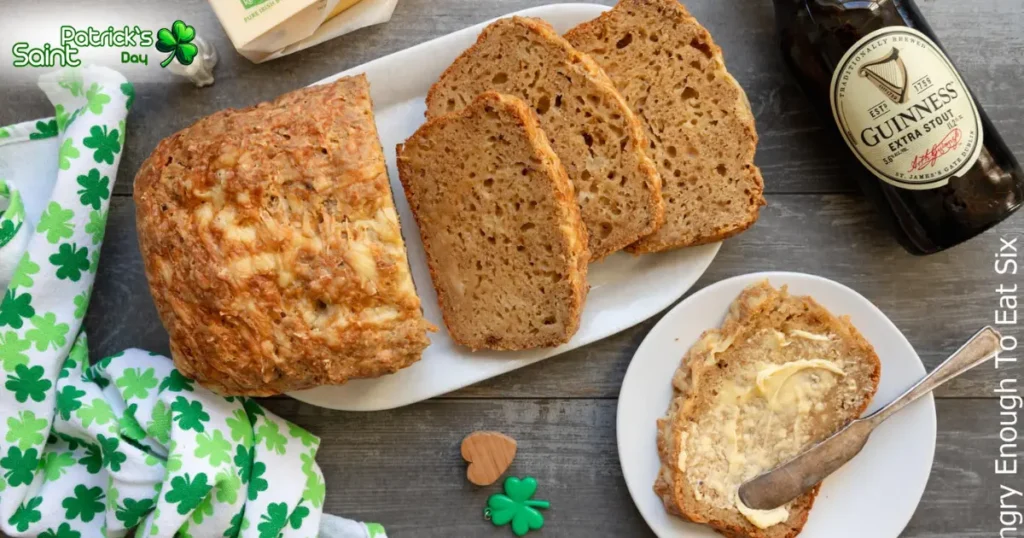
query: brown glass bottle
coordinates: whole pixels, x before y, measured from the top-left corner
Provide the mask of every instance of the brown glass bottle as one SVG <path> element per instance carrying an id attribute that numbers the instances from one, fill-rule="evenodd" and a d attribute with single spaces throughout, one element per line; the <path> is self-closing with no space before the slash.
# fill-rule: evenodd
<path id="1" fill-rule="evenodd" d="M 902 245 L 913 254 L 932 254 L 960 243 L 997 224 L 1019 208 L 1024 197 L 1024 172 L 953 66 L 913 0 L 774 0 L 783 56 L 817 110 L 851 151 L 850 170 L 887 220 Z"/>

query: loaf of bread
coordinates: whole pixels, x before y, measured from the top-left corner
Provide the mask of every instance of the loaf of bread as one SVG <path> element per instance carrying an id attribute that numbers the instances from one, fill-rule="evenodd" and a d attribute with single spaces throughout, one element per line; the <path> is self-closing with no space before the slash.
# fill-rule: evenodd
<path id="1" fill-rule="evenodd" d="M 432 119 L 397 149 L 400 177 L 421 233 L 429 267 L 447 328 L 455 342 L 476 349 L 514 350 L 557 345 L 567 342 L 577 330 L 587 289 L 587 236 L 574 198 L 573 188 L 531 109 L 518 98 L 487 91 L 460 111 Z"/>
<path id="2" fill-rule="evenodd" d="M 754 161 L 757 138 L 752 111 L 743 90 L 725 68 L 722 53 L 709 34 L 676 0 L 623 0 L 610 11 L 569 31 L 566 37 L 575 48 L 591 56 L 603 68 L 642 123 L 650 143 L 650 153 L 660 172 L 665 209 L 665 223 L 659 230 L 629 247 L 635 253 L 653 252 L 719 241 L 745 230 L 756 221 L 760 207 L 764 205 L 762 176 Z"/>
<path id="3" fill-rule="evenodd" d="M 811 298 L 790 296 L 785 288 L 778 290 L 763 282 L 746 289 L 732 305 L 722 328 L 707 331 L 686 355 L 672 382 L 676 393 L 666 417 L 658 421 L 658 448 L 662 466 L 654 490 L 663 500 L 668 511 L 693 522 L 706 524 L 732 538 L 793 538 L 802 530 L 817 493 L 817 487 L 777 510 L 749 510 L 738 498 L 739 485 L 786 461 L 860 416 L 874 396 L 880 378 L 880 362 L 873 348 L 846 318 L 837 318 Z"/>
<path id="4" fill-rule="evenodd" d="M 591 254 L 595 260 L 621 249 L 658 229 L 663 219 L 661 181 L 653 164 L 645 152 L 646 143 L 641 126 L 605 74 L 591 59 L 575 50 L 545 22 L 535 19 L 514 17 L 494 22 L 481 33 L 477 42 L 453 63 L 430 90 L 427 99 L 427 117 L 434 118 L 461 109 L 484 91 L 493 90 L 523 98 L 538 115 L 542 126 L 574 185 L 584 221 L 589 233 Z"/>
<path id="5" fill-rule="evenodd" d="M 248 109 L 220 111 L 162 141 L 141 167 L 134 184 L 140 248 L 154 301 L 169 335 L 172 357 L 183 374 L 222 394 L 262 396 L 394 372 L 417 361 L 428 344 L 427 331 L 435 329 L 424 318 L 412 280 L 375 125 L 367 80 L 361 76 L 296 91 Z"/>

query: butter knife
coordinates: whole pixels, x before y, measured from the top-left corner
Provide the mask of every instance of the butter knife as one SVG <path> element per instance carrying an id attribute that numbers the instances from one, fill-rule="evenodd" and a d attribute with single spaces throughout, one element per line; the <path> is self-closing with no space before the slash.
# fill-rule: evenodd
<path id="1" fill-rule="evenodd" d="M 781 506 L 797 497 L 837 470 L 861 451 L 873 430 L 884 421 L 914 401 L 950 380 L 995 356 L 1000 349 L 1001 334 L 991 327 L 985 327 L 939 366 L 898 398 L 869 416 L 855 420 L 833 435 L 790 460 L 742 484 L 739 490 L 739 496 L 744 505 L 752 509 L 767 510 Z"/>

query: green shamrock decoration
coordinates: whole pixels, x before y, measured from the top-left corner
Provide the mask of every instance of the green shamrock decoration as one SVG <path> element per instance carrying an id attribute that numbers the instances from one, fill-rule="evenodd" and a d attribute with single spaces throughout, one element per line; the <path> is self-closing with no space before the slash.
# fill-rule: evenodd
<path id="1" fill-rule="evenodd" d="M 9 520 L 8 523 L 14 526 L 20 532 L 25 532 L 32 523 L 40 521 L 42 517 L 41 512 L 37 509 L 42 503 L 42 497 L 37 496 L 30 500 L 27 504 L 23 504 L 18 507 L 15 512 Z"/>
<path id="2" fill-rule="evenodd" d="M 67 421 L 71 420 L 72 413 L 82 407 L 81 399 L 86 393 L 78 389 L 72 385 L 65 385 L 60 392 L 57 393 L 57 397 L 56 406 L 57 412 L 63 420 Z"/>
<path id="3" fill-rule="evenodd" d="M 77 182 L 83 188 L 77 191 L 83 205 L 90 206 L 95 210 L 99 210 L 103 200 L 108 200 L 110 195 L 109 186 L 109 178 L 101 175 L 97 169 L 93 168 L 85 175 L 77 176 Z"/>
<path id="4" fill-rule="evenodd" d="M 138 405 L 134 403 L 127 407 L 122 415 L 118 420 L 119 432 L 126 442 L 143 450 L 147 450 L 141 446 L 145 446 L 135 443 L 131 441 L 140 441 L 146 437 L 146 432 L 139 423 L 135 415 Z"/>
<path id="5" fill-rule="evenodd" d="M 126 108 L 129 109 L 131 108 L 134 102 L 135 96 L 135 91 L 134 86 L 130 83 L 126 82 L 120 85 L 120 89 L 123 95 L 127 96 L 126 104 Z"/>
<path id="6" fill-rule="evenodd" d="M 175 476 L 170 482 L 171 490 L 167 492 L 164 498 L 168 503 L 177 504 L 177 513 L 181 515 L 187 515 L 198 506 L 212 489 L 212 485 L 208 484 L 206 473 L 197 473 L 194 479 L 187 472 L 183 476 Z"/>
<path id="7" fill-rule="evenodd" d="M 101 425 L 116 423 L 116 417 L 110 405 L 104 400 L 100 398 L 93 398 L 93 400 L 76 411 L 76 415 L 82 422 L 83 426 L 87 428 L 94 423 Z"/>
<path id="8" fill-rule="evenodd" d="M 10 282 L 9 288 L 20 287 L 30 287 L 35 283 L 31 276 L 37 274 L 40 270 L 39 265 L 31 261 L 28 252 L 24 253 Z"/>
<path id="9" fill-rule="evenodd" d="M 37 232 L 46 234 L 47 241 L 52 244 L 56 244 L 62 239 L 72 238 L 73 234 L 73 227 L 70 221 L 74 216 L 74 212 L 70 209 L 66 209 L 56 202 L 50 202 L 46 209 L 41 216 L 37 228 Z"/>
<path id="10" fill-rule="evenodd" d="M 160 442 L 167 443 L 170 439 L 170 432 L 172 420 L 171 415 L 171 411 L 162 401 L 158 401 L 153 409 L 151 422 L 145 433 L 153 437 Z"/>
<path id="11" fill-rule="evenodd" d="M 123 374 L 115 381 L 115 385 L 120 388 L 125 399 L 143 399 L 148 398 L 150 389 L 156 388 L 159 382 L 156 377 L 154 369 L 150 368 L 143 371 L 141 368 L 129 368 L 124 370 Z"/>
<path id="12" fill-rule="evenodd" d="M 5 388 L 13 392 L 17 401 L 23 403 L 30 399 L 36 402 L 41 402 L 45 400 L 46 393 L 50 388 L 52 384 L 48 379 L 43 379 L 45 372 L 43 366 L 36 366 L 29 368 L 25 365 L 19 365 L 14 370 L 16 374 L 7 376 L 7 380 L 5 384 Z"/>
<path id="13" fill-rule="evenodd" d="M 8 331 L 0 336 L 0 368 L 7 372 L 13 372 L 18 366 L 28 364 L 30 358 L 24 352 L 28 350 L 32 343 L 25 339 L 21 339 L 15 331 Z"/>
<path id="14" fill-rule="evenodd" d="M 504 485 L 505 494 L 496 493 L 488 499 L 487 507 L 484 512 L 485 518 L 490 519 L 495 526 L 502 526 L 511 523 L 511 529 L 516 536 L 522 537 L 532 530 L 540 530 L 544 524 L 544 518 L 539 509 L 547 509 L 551 506 L 547 500 L 532 500 L 537 488 L 537 481 L 531 477 L 522 478 L 510 477 L 505 480 Z"/>
<path id="15" fill-rule="evenodd" d="M 70 162 L 72 159 L 76 159 L 81 156 L 79 150 L 75 148 L 71 138 L 66 138 L 60 148 L 58 153 L 59 163 L 59 168 L 62 170 L 66 170 L 70 169 Z"/>
<path id="16" fill-rule="evenodd" d="M 73 243 L 64 243 L 60 245 L 57 253 L 50 256 L 49 260 L 57 269 L 55 273 L 58 279 L 75 281 L 76 282 L 80 280 L 82 271 L 88 270 L 90 266 L 88 255 L 88 249 L 85 247 L 78 248 L 77 244 Z"/>
<path id="17" fill-rule="evenodd" d="M 38 121 L 35 125 L 37 131 L 29 134 L 29 138 L 32 140 L 44 139 L 57 136 L 58 132 L 58 123 L 56 119 L 46 121 Z"/>
<path id="18" fill-rule="evenodd" d="M 87 472 L 91 474 L 97 474 L 103 466 L 102 453 L 99 447 L 90 444 L 85 446 L 86 454 L 79 460 L 79 464 L 86 466 Z"/>
<path id="19" fill-rule="evenodd" d="M 190 401 L 179 395 L 171 405 L 171 409 L 174 414 L 173 420 L 177 422 L 179 427 L 185 430 L 190 430 L 200 433 L 205 432 L 205 423 L 210 420 L 210 415 L 203 410 L 203 404 L 198 401 Z"/>
<path id="20" fill-rule="evenodd" d="M 119 451 L 120 440 L 116 437 L 109 437 L 99 434 L 97 437 L 101 452 L 102 465 L 110 469 L 115 472 L 120 471 L 122 462 L 123 463 L 127 460 L 127 456 Z"/>
<path id="21" fill-rule="evenodd" d="M 176 370 L 172 370 L 170 374 L 159 384 L 159 391 L 176 392 L 191 392 L 193 389 L 193 381 L 185 377 Z"/>
<path id="22" fill-rule="evenodd" d="M 308 508 L 300 505 L 296 506 L 295 510 L 289 515 L 287 503 L 269 503 L 267 512 L 260 517 L 261 522 L 256 526 L 259 533 L 259 538 L 278 538 L 287 525 L 293 529 L 298 530 L 301 526 L 303 520 L 310 512 Z"/>
<path id="23" fill-rule="evenodd" d="M 57 323 L 57 319 L 55 314 L 48 311 L 45 315 L 32 317 L 30 321 L 33 328 L 25 332 L 25 337 L 36 344 L 37 351 L 44 351 L 50 348 L 59 349 L 66 345 L 67 341 L 66 336 L 70 329 L 68 324 L 64 323 Z"/>
<path id="24" fill-rule="evenodd" d="M 101 91 L 104 89 L 94 82 L 86 92 L 86 97 L 87 101 L 86 108 L 94 114 L 98 115 L 102 114 L 103 109 L 105 105 L 111 102 L 111 98 Z"/>
<path id="25" fill-rule="evenodd" d="M 33 448 L 23 451 L 17 446 L 13 445 L 9 447 L 7 455 L 0 459 L 0 466 L 4 471 L 3 476 L 9 485 L 15 487 L 21 485 L 27 485 L 31 483 L 34 476 L 34 472 L 39 466 L 38 450 Z"/>
<path id="26" fill-rule="evenodd" d="M 61 523 L 57 530 L 55 531 L 51 528 L 40 534 L 38 538 L 81 538 L 81 534 L 77 531 L 73 530 L 67 522 Z"/>
<path id="27" fill-rule="evenodd" d="M 65 515 L 66 519 L 70 520 L 78 518 L 87 523 L 92 521 L 98 514 L 102 513 L 105 507 L 103 500 L 105 496 L 101 487 L 97 487 L 89 488 L 83 485 L 78 485 L 74 488 L 73 497 L 64 498 L 62 502 L 62 507 L 66 510 Z"/>
<path id="28" fill-rule="evenodd" d="M 32 296 L 27 293 L 16 295 L 14 289 L 8 289 L 0 305 L 0 327 L 5 326 L 9 326 L 15 329 L 20 329 L 23 325 L 25 320 L 31 319 L 35 314 L 35 310 L 31 304 Z"/>
<path id="29" fill-rule="evenodd" d="M 133 528 L 139 525 L 145 517 L 153 508 L 154 504 L 152 499 L 142 499 L 138 501 L 130 498 L 125 498 L 123 507 L 119 505 L 115 512 L 115 517 L 119 520 L 123 522 L 126 528 Z"/>
<path id="30" fill-rule="evenodd" d="M 12 220 L 3 220 L 0 224 L 0 246 L 6 245 L 17 233 L 21 229 L 21 225 L 20 221 L 16 226 Z"/>
<path id="31" fill-rule="evenodd" d="M 83 139 L 83 145 L 87 148 L 94 149 L 93 157 L 95 162 L 100 163 L 114 164 L 114 155 L 121 151 L 120 136 L 118 129 L 108 130 L 107 126 L 97 126 L 95 125 L 90 128 L 90 136 Z M 94 209 L 98 209 L 97 205 Z"/>
<path id="32" fill-rule="evenodd" d="M 160 66 L 166 68 L 175 57 L 181 65 L 190 66 L 198 52 L 198 47 L 192 43 L 195 37 L 195 29 L 180 20 L 175 20 L 170 30 L 161 28 L 157 34 L 156 48 L 161 52 L 169 53 L 168 57 L 163 60 Z"/>
<path id="33" fill-rule="evenodd" d="M 37 418 L 35 414 L 31 411 L 22 411 L 15 417 L 11 417 L 7 419 L 8 431 L 6 437 L 6 441 L 15 444 L 24 451 L 34 446 L 42 445 L 45 440 L 44 431 L 49 425 L 49 421 L 44 418 Z"/>
<path id="34" fill-rule="evenodd" d="M 67 469 L 75 465 L 75 460 L 73 454 L 69 452 L 48 452 L 44 455 L 41 466 L 44 471 L 45 481 L 55 481 L 61 478 L 67 471 Z"/>
<path id="35" fill-rule="evenodd" d="M 196 437 L 196 448 L 194 452 L 195 457 L 200 458 L 207 458 L 211 466 L 217 466 L 231 462 L 231 457 L 230 453 L 231 445 L 224 437 L 220 430 L 213 430 L 212 433 L 204 433 Z"/>

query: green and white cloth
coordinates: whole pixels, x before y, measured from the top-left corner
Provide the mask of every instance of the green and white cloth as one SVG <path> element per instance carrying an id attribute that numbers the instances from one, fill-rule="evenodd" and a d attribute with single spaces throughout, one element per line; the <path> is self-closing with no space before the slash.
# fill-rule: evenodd
<path id="1" fill-rule="evenodd" d="M 0 308 L 0 535 L 52 538 L 122 537 L 135 528 L 135 537 L 306 537 L 371 538 L 384 536 L 383 528 L 322 514 L 326 483 L 315 459 L 320 439 L 244 398 L 222 398 L 181 376 L 168 358 L 133 349 L 89 365 L 87 339 L 82 327 L 98 263 L 110 199 L 125 138 L 125 119 L 134 97 L 133 87 L 117 72 L 98 66 L 64 71 L 42 77 L 39 85 L 55 106 L 56 117 L 0 129 L 0 284 L 5 291 Z"/>

